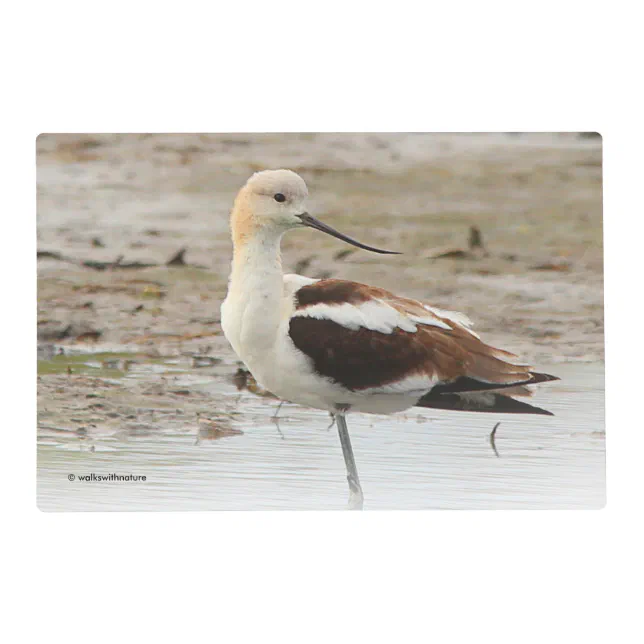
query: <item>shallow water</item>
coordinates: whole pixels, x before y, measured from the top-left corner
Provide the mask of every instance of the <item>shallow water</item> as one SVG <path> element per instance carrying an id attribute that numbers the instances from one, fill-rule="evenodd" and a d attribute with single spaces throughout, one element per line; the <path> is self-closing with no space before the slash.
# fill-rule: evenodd
<path id="1" fill-rule="evenodd" d="M 48 511 L 127 510 L 155 510 L 346 509 L 347 489 L 343 460 L 336 428 L 327 429 L 330 420 L 325 413 L 284 403 L 279 413 L 279 427 L 271 419 L 278 402 L 238 391 L 225 378 L 185 373 L 183 383 L 212 396 L 228 412 L 220 414 L 216 429 L 199 428 L 195 422 L 160 424 L 159 428 L 143 424 L 109 432 L 59 431 L 42 425 L 38 434 L 38 508 Z M 511 416 L 419 410 L 390 416 L 351 415 L 348 422 L 365 497 L 364 509 L 601 509 L 605 501 L 604 371 L 600 364 L 558 364 L 549 368 L 563 380 L 542 387 L 533 401 L 555 413 L 554 417 Z M 80 475 L 145 475 L 146 481 L 81 481 Z M 488 437 L 495 423 L 500 420 L 495 443 L 500 457 L 496 457 Z M 136 371 L 126 378 L 142 378 Z"/>

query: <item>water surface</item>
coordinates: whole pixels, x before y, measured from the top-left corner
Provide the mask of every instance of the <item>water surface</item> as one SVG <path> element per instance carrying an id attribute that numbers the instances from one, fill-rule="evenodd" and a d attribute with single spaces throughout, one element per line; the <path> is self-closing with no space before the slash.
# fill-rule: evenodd
<path id="1" fill-rule="evenodd" d="M 271 419 L 278 402 L 245 392 L 240 395 L 232 384 L 218 377 L 193 377 L 185 382 L 223 402 L 226 409 L 211 425 L 159 423 L 158 427 L 133 422 L 123 429 L 110 432 L 61 431 L 42 425 L 38 435 L 38 508 L 49 511 L 124 510 L 154 510 L 345 509 L 347 502 L 347 488 L 342 455 L 336 428 L 327 429 L 330 421 L 326 413 L 284 403 L 280 411 L 279 426 Z M 600 509 L 605 503 L 604 377 L 602 365 L 560 364 L 549 368 L 563 380 L 541 388 L 534 401 L 556 413 L 555 417 L 498 415 L 415 410 L 389 417 L 357 414 L 349 417 L 349 427 L 365 496 L 365 509 Z M 146 482 L 83 481 L 78 478 L 92 473 L 146 476 Z M 501 420 L 496 437 L 497 458 L 488 437 L 495 423 Z"/>

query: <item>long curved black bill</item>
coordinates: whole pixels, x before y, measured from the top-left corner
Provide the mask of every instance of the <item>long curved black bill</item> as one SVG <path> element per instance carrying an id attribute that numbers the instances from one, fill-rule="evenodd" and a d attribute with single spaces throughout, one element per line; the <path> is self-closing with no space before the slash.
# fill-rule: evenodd
<path id="1" fill-rule="evenodd" d="M 343 234 L 312 216 L 307 213 L 304 213 L 298 216 L 304 225 L 316 229 L 362 249 L 382 254 L 402 254 L 398 252 L 380 249 L 363 244 Z"/>

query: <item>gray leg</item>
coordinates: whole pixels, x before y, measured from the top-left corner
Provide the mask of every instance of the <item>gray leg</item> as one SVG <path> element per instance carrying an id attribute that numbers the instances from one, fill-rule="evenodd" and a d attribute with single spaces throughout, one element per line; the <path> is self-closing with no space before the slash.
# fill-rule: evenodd
<path id="1" fill-rule="evenodd" d="M 278 432 L 280 436 L 284 441 L 285 437 L 283 433 L 280 428 L 278 416 L 281 408 L 285 401 L 281 400 L 276 410 L 274 415 L 270 418 L 275 425 Z"/>
<path id="2" fill-rule="evenodd" d="M 273 420 L 277 420 L 279 413 L 284 402 L 285 401 L 281 400 L 280 401 L 276 410 L 273 416 L 272 417 Z"/>
<path id="3" fill-rule="evenodd" d="M 343 412 L 337 412 L 336 417 L 337 425 L 344 458 L 347 471 L 347 478 L 350 490 L 349 505 L 349 509 L 362 509 L 364 498 L 353 453 L 345 417 Z"/>

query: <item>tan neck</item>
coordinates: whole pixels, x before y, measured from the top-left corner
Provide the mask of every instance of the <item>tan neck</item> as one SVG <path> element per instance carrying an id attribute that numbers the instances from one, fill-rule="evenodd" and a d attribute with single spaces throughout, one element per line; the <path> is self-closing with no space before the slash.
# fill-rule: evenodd
<path id="1" fill-rule="evenodd" d="M 234 248 L 231 278 L 255 275 L 259 277 L 265 274 L 279 274 L 281 279 L 282 270 L 281 254 L 280 250 L 281 234 L 263 234 L 264 231 L 251 237 L 239 236 L 234 238 Z"/>

